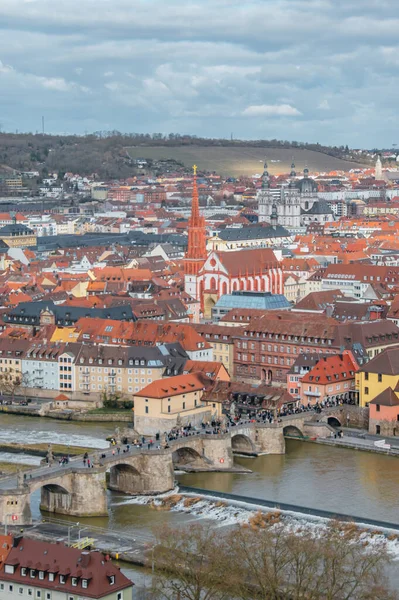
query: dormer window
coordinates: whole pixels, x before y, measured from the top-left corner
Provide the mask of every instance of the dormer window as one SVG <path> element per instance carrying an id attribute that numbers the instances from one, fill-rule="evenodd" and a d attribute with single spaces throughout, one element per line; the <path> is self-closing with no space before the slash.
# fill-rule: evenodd
<path id="1" fill-rule="evenodd" d="M 60 584 L 64 584 L 66 583 L 66 579 L 65 575 L 61 575 L 60 574 L 59 579 Z"/>
<path id="2" fill-rule="evenodd" d="M 30 569 L 30 578 L 35 578 L 36 574 L 36 570 L 34 569 Z"/>
<path id="3" fill-rule="evenodd" d="M 15 566 L 13 565 L 6 564 L 5 567 L 5 573 L 10 574 L 14 574 L 15 570 Z"/>
<path id="4" fill-rule="evenodd" d="M 51 572 L 48 574 L 48 578 L 50 582 L 53 582 L 55 579 L 55 574 Z"/>
<path id="5" fill-rule="evenodd" d="M 78 578 L 76 577 L 72 577 L 71 582 L 72 586 L 76 587 L 78 584 Z"/>
<path id="6" fill-rule="evenodd" d="M 115 575 L 110 575 L 109 578 L 109 583 L 110 585 L 114 585 L 115 583 Z"/>
<path id="7" fill-rule="evenodd" d="M 88 580 L 86 579 L 82 579 L 82 588 L 87 589 L 88 585 Z"/>
<path id="8" fill-rule="evenodd" d="M 44 580 L 44 571 L 39 571 L 38 575 L 40 580 Z"/>
<path id="9" fill-rule="evenodd" d="M 27 569 L 26 567 L 22 567 L 21 570 L 21 576 L 26 577 L 27 575 Z"/>

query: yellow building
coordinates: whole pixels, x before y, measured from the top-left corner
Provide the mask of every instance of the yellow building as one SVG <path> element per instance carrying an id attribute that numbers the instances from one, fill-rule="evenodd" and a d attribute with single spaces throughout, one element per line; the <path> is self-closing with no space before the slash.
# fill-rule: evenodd
<path id="1" fill-rule="evenodd" d="M 356 386 L 359 393 L 359 403 L 362 407 L 366 406 L 380 394 L 389 387 L 396 390 L 399 380 L 399 349 L 394 347 L 385 349 L 366 364 L 359 370 L 356 376 Z"/>
<path id="2" fill-rule="evenodd" d="M 229 374 L 232 376 L 234 363 L 234 336 L 237 336 L 237 330 L 233 327 L 210 324 L 194 324 L 193 326 L 198 333 L 213 347 L 213 360 L 219 362 L 223 363 Z M 240 323 L 236 325 L 244 325 Z"/>
<path id="3" fill-rule="evenodd" d="M 37 240 L 35 232 L 31 229 L 24 225 L 14 223 L 3 226 L 0 230 L 0 239 L 4 242 L 10 247 L 23 247 L 36 246 Z"/>
<path id="4" fill-rule="evenodd" d="M 185 425 L 199 426 L 204 422 L 221 416 L 222 405 L 218 402 L 202 402 L 206 384 L 210 381 L 198 373 L 180 375 L 154 382 L 134 395 L 134 426 L 136 431 L 143 435 L 155 435 L 159 433 L 169 432 L 173 427 Z"/>

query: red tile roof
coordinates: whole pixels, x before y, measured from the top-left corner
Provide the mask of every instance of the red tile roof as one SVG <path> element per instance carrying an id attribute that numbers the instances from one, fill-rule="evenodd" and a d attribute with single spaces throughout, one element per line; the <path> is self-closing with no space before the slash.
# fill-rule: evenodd
<path id="1" fill-rule="evenodd" d="M 112 562 L 106 561 L 104 555 L 99 552 L 85 552 L 57 543 L 42 542 L 24 537 L 14 538 L 14 545 L 4 563 L 16 566 L 14 574 L 6 573 L 3 565 L 0 571 L 0 577 L 2 581 L 18 583 L 66 594 L 78 595 L 90 598 L 102 598 L 106 595 L 131 587 L 132 583 Z M 27 576 L 21 576 L 21 567 L 29 569 Z M 37 571 L 44 571 L 44 579 L 39 579 Z M 72 586 L 72 577 L 78 578 L 77 586 Z M 60 575 L 65 575 L 65 584 L 60 584 Z M 54 581 L 49 580 L 48 573 L 54 573 Z M 82 588 L 82 580 L 87 580 L 87 588 Z M 110 576 L 114 577 L 114 585 L 110 583 Z M 31 568 L 35 574 L 34 578 L 30 577 Z"/>
<path id="2" fill-rule="evenodd" d="M 153 382 L 145 387 L 139 392 L 135 393 L 135 396 L 150 398 L 160 399 L 192 392 L 203 390 L 210 381 L 201 373 L 190 373 L 192 374 L 179 375 L 160 380 Z"/>

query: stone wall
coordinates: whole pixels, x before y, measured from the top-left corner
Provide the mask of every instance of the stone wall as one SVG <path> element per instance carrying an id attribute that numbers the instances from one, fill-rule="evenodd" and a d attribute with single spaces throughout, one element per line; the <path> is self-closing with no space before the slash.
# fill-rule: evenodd
<path id="1" fill-rule="evenodd" d="M 373 434 L 377 434 L 382 436 L 394 437 L 399 435 L 399 422 L 397 421 L 380 420 L 376 419 L 370 419 L 369 424 L 369 433 Z M 377 426 L 379 426 L 379 432 L 377 433 Z"/>
<path id="2" fill-rule="evenodd" d="M 161 417 L 157 418 L 143 415 L 134 415 L 134 430 L 140 435 L 154 436 L 158 433 L 162 434 L 165 432 L 169 432 L 176 424 L 178 415 L 183 426 L 191 424 L 194 427 L 200 428 L 203 421 L 212 421 L 212 410 L 210 407 L 209 411 L 205 411 L 200 413 L 195 413 L 190 411 L 190 414 L 185 415 L 184 412 L 175 414 L 173 418 Z"/>
<path id="3" fill-rule="evenodd" d="M 166 454 L 161 451 L 144 451 L 137 455 L 128 457 L 121 456 L 121 462 L 117 465 L 111 467 L 110 474 L 109 488 L 116 491 L 131 494 L 142 494 L 147 495 L 163 493 L 173 489 L 174 485 L 174 475 L 172 457 L 171 453 Z"/>

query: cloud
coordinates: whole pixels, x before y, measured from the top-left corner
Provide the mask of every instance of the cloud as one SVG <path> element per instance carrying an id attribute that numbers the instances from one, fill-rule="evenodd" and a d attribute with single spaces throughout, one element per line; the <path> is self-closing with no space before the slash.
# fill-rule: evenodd
<path id="1" fill-rule="evenodd" d="M 192 133 L 212 137 L 233 135 L 244 138 L 279 138 L 368 147 L 387 146 L 392 143 L 392 131 L 399 126 L 397 107 L 399 54 L 397 38 L 398 20 L 392 12 L 392 0 L 363 0 L 361 14 L 357 0 L 231 0 L 108 0 L 0 0 L 0 111 L 4 129 L 32 130 L 36 128 L 37 113 L 51 115 L 45 120 L 55 131 L 66 130 L 79 132 L 107 128 L 128 131 Z"/>
<path id="2" fill-rule="evenodd" d="M 257 117 L 268 116 L 300 116 L 302 113 L 295 108 L 287 104 L 282 104 L 280 105 L 255 105 L 249 106 L 242 111 L 243 116 Z"/>

